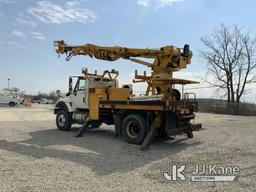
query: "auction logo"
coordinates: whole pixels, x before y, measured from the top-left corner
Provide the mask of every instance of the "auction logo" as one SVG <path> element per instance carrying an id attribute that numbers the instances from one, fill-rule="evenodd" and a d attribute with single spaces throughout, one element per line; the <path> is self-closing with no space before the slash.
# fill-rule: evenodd
<path id="1" fill-rule="evenodd" d="M 175 181 L 179 180 L 184 181 L 186 180 L 185 174 L 183 172 L 185 171 L 186 167 L 186 165 L 182 164 L 183 165 L 174 164 L 170 166 L 170 170 L 167 172 L 164 171 L 163 174 L 163 176 L 166 180 L 171 181 Z"/>
<path id="2" fill-rule="evenodd" d="M 234 181 L 239 176 L 240 168 L 237 166 L 219 166 L 212 164 L 207 164 L 209 165 L 204 164 L 200 165 L 195 165 L 193 171 L 189 174 L 185 172 L 187 167 L 185 164 L 180 164 L 174 163 L 176 164 L 170 164 L 169 169 L 169 171 L 164 171 L 162 172 L 162 176 L 165 180 L 170 181 L 184 181 L 188 180 L 186 178 L 190 178 L 190 180 L 194 182 L 203 181 L 230 181 Z M 188 177 L 188 175 L 192 176 Z"/>

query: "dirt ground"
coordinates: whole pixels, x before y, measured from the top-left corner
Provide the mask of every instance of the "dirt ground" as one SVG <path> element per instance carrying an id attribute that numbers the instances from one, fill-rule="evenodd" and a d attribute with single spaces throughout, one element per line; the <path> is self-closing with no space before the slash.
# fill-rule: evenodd
<path id="1" fill-rule="evenodd" d="M 203 191 L 255 191 L 256 181 L 256 117 L 235 116 L 198 113 L 197 121 L 202 122 L 206 130 L 194 133 L 194 139 L 187 139 L 185 135 L 178 136 L 174 139 L 166 141 L 155 141 L 147 151 L 141 151 L 138 146 L 125 143 L 122 139 L 114 137 L 113 127 L 103 125 L 101 129 L 88 130 L 81 139 L 74 136 L 79 127 L 75 127 L 69 132 L 62 132 L 57 130 L 55 124 L 55 117 L 53 113 L 53 106 L 45 105 L 34 105 L 30 107 L 18 107 L 12 108 L 1 106 L 0 111 L 0 192 L 19 191 L 19 192 L 40 191 L 134 191 L 180 191 L 184 192 Z M 162 177 L 162 171 L 169 171 L 169 163 L 186 163 L 189 172 L 196 164 L 216 164 L 222 166 L 240 166 L 239 180 L 232 182 L 204 182 L 180 181 L 167 182 Z"/>

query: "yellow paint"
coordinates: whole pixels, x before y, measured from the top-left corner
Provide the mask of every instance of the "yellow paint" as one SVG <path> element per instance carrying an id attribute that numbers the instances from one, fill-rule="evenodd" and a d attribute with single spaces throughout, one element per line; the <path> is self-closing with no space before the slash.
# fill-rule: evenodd
<path id="1" fill-rule="evenodd" d="M 108 95 L 108 99 L 112 101 L 124 101 L 128 100 L 128 99 L 130 95 L 130 90 L 126 88 L 108 88 L 107 91 Z"/>
<path id="2" fill-rule="evenodd" d="M 89 119 L 92 120 L 98 120 L 99 118 L 99 104 L 100 96 L 99 94 L 91 93 L 89 95 Z"/>

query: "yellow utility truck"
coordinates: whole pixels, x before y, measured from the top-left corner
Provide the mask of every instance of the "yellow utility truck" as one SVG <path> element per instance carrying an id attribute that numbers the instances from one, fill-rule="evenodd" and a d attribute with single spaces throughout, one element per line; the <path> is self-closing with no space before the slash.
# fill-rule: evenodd
<path id="1" fill-rule="evenodd" d="M 113 61 L 124 59 L 152 68 L 152 72 L 149 76 L 145 73 L 139 74 L 136 69 L 133 82 L 138 83 L 143 82 L 147 83 L 147 87 L 143 95 L 137 96 L 133 94 L 132 85 L 129 84 L 119 87 L 117 78 L 119 74 L 116 70 L 105 71 L 101 74 L 88 72 L 88 69 L 82 69 L 82 76 L 73 76 L 69 78 L 69 93 L 64 97 L 60 98 L 55 107 L 54 112 L 56 115 L 56 122 L 58 129 L 65 131 L 70 130 L 72 124 L 82 124 L 83 126 L 78 132 L 77 136 L 81 136 L 86 129 L 93 128 L 98 128 L 102 123 L 115 126 L 115 136 L 122 136 L 127 143 L 137 144 L 141 144 L 141 149 L 146 149 L 156 136 L 165 137 L 185 133 L 189 138 L 193 138 L 193 131 L 202 129 L 202 124 L 193 124 L 195 113 L 198 109 L 198 103 L 194 94 L 184 92 L 184 85 L 199 83 L 194 81 L 176 78 L 173 77 L 173 72 L 186 68 L 187 64 L 191 64 L 192 53 L 189 49 L 189 45 L 185 45 L 183 49 L 171 45 L 165 46 L 159 49 L 151 49 L 147 48 L 143 49 L 131 48 L 116 46 L 110 47 L 106 47 L 89 44 L 75 46 L 67 45 L 63 40 L 54 42 L 58 54 L 67 54 L 66 60 L 70 60 L 72 56 L 83 55 L 102 60 Z M 174 87 L 179 84 L 183 89 L 180 91 Z M 77 79 L 73 89 L 73 78 Z M 152 63 L 148 62 L 148 59 L 153 59 Z M 146 61 L 137 58 L 146 58 Z"/>

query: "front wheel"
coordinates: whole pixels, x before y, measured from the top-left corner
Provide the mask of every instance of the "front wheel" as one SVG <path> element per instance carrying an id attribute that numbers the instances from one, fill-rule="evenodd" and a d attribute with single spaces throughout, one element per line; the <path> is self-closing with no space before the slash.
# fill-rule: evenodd
<path id="1" fill-rule="evenodd" d="M 58 129 L 62 131 L 69 131 L 71 129 L 72 121 L 71 123 L 71 118 L 69 114 L 66 110 L 61 110 L 57 113 L 56 118 L 56 124 Z"/>
<path id="2" fill-rule="evenodd" d="M 142 144 L 146 136 L 147 130 L 146 125 L 146 121 L 144 117 L 138 114 L 130 114 L 132 115 L 128 115 L 123 121 L 122 126 L 122 134 L 125 141 L 132 144 Z"/>

